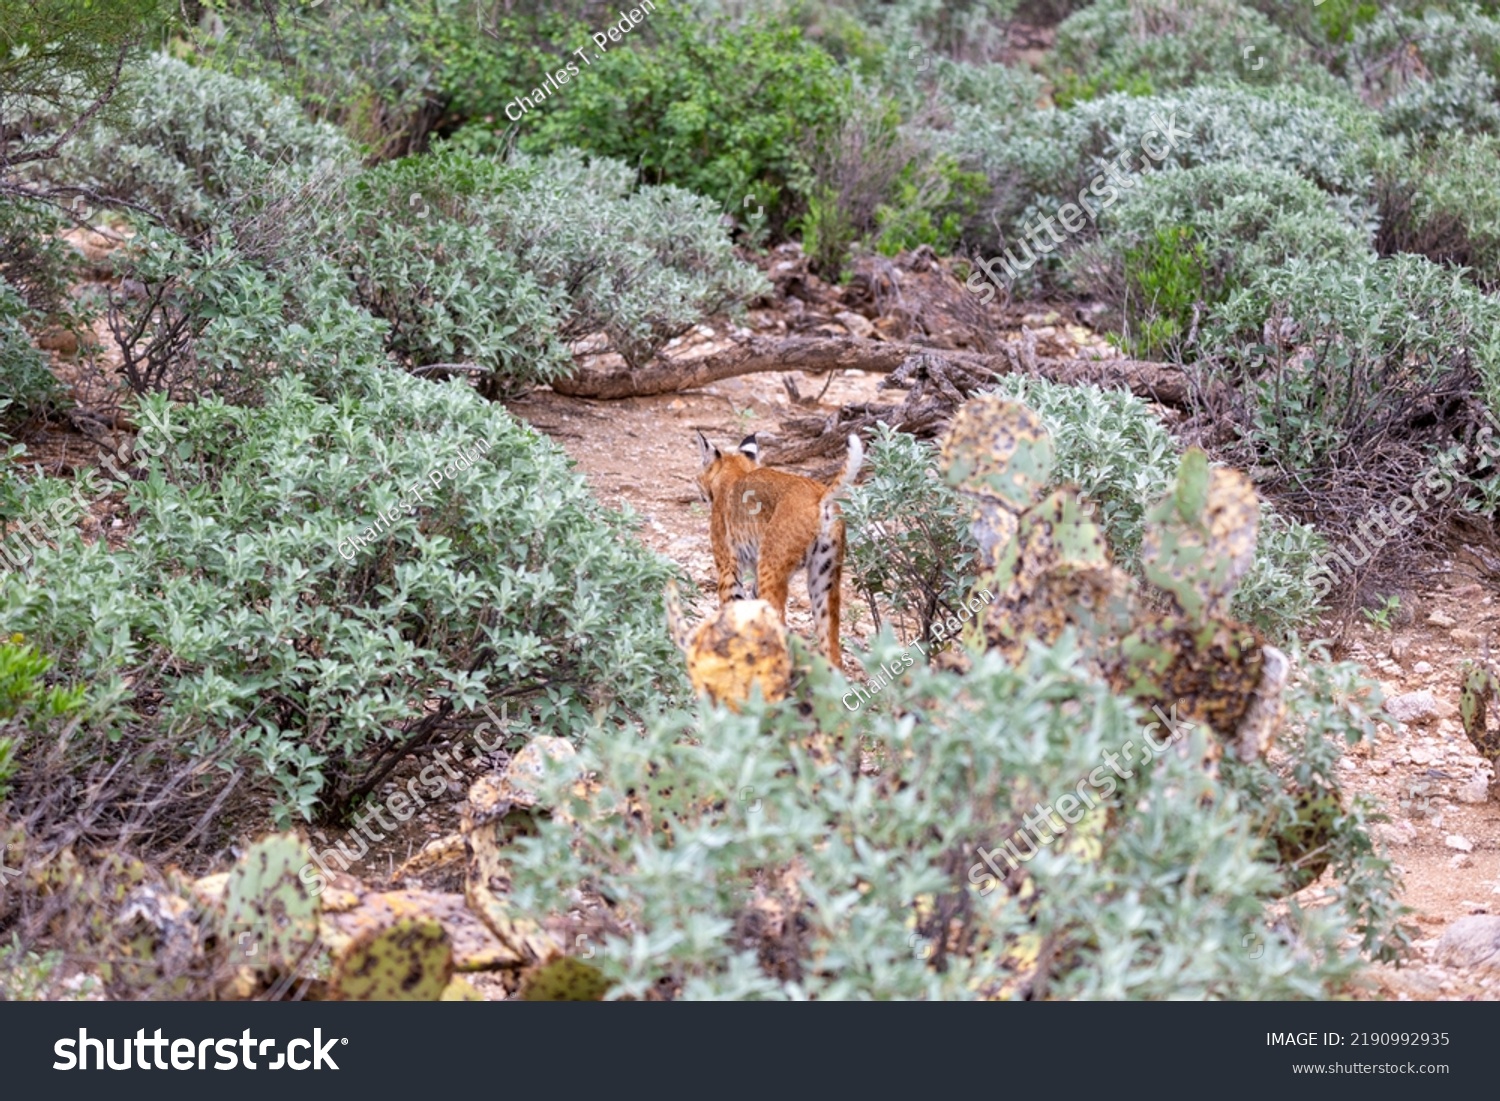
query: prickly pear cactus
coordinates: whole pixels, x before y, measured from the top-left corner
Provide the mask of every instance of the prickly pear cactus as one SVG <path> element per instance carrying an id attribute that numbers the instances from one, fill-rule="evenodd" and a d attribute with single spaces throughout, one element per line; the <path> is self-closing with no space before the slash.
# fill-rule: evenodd
<path id="1" fill-rule="evenodd" d="M 535 966 L 523 973 L 518 998 L 523 1001 L 601 1001 L 611 985 L 595 966 L 573 957 L 561 956 Z"/>
<path id="2" fill-rule="evenodd" d="M 251 845 L 229 874 L 224 896 L 223 931 L 235 963 L 263 972 L 273 969 L 284 970 L 296 967 L 318 937 L 320 901 L 299 878 L 299 871 L 310 861 L 306 846 L 295 834 L 270 835 Z"/>
<path id="3" fill-rule="evenodd" d="M 1492 798 L 1500 799 L 1500 729 L 1491 729 L 1488 720 L 1489 705 L 1500 688 L 1500 679 L 1485 663 L 1465 662 L 1461 671 L 1460 715 L 1465 734 L 1483 757 L 1490 762 L 1493 772 L 1490 788 Z"/>
<path id="4" fill-rule="evenodd" d="M 736 600 L 725 605 L 717 614 L 688 632 L 683 628 L 680 610 L 675 609 L 674 594 L 669 593 L 668 605 L 669 627 L 685 652 L 689 676 L 695 691 L 732 708 L 747 699 L 756 685 L 767 700 L 780 700 L 790 692 L 791 664 L 786 631 L 773 607 L 763 600 Z"/>
<path id="5" fill-rule="evenodd" d="M 1128 577 L 1112 566 L 1103 534 L 1085 512 L 1074 490 L 1063 487 L 1019 517 L 1014 536 L 1001 552 L 992 573 L 981 576 L 981 583 L 995 592 L 995 600 L 984 608 L 983 627 L 987 644 L 1014 662 L 1020 660 L 1030 639 L 1053 644 L 1067 626 L 1075 626 L 1094 649 L 1103 649 L 1132 623 Z"/>
<path id="6" fill-rule="evenodd" d="M 452 950 L 447 933 L 438 921 L 427 919 L 405 919 L 383 929 L 373 929 L 351 941 L 335 960 L 329 991 L 331 999 L 347 1001 L 439 1001 L 452 979 Z"/>
<path id="7" fill-rule="evenodd" d="M 948 482 L 974 502 L 971 520 L 983 567 L 994 568 L 1016 534 L 1019 515 L 1032 507 L 1045 491 L 1054 463 L 1054 447 L 1037 414 L 1024 406 L 989 394 L 968 401 L 956 414 L 942 449 L 940 465 Z"/>
<path id="8" fill-rule="evenodd" d="M 1194 447 L 1184 454 L 1172 492 L 1146 513 L 1141 555 L 1148 581 L 1172 595 L 1181 611 L 1191 618 L 1227 617 L 1234 587 L 1252 566 L 1261 507 L 1252 483 L 1241 471 L 1211 467 L 1206 453 Z"/>

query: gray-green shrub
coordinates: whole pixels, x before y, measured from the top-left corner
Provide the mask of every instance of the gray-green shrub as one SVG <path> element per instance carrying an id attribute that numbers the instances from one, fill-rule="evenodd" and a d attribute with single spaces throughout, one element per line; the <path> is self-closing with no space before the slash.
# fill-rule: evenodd
<path id="1" fill-rule="evenodd" d="M 695 999 L 1308 998 L 1332 994 L 1360 965 L 1360 951 L 1399 952 L 1394 872 L 1377 855 L 1359 851 L 1362 807 L 1338 824 L 1356 890 L 1335 890 L 1326 907 L 1294 907 L 1271 919 L 1278 876 L 1267 861 L 1261 792 L 1211 780 L 1196 763 L 1170 752 L 1147 774 L 1135 770 L 1100 795 L 1114 810 L 1107 826 L 1102 805 L 998 885 L 977 850 L 995 853 L 1033 809 L 1099 775 L 1102 757 L 1142 738 L 1137 710 L 1077 669 L 1074 645 L 1067 639 L 1011 669 L 994 655 L 979 655 L 963 677 L 918 663 L 881 691 L 876 705 L 849 711 L 850 682 L 820 666 L 811 670 L 796 701 L 663 715 L 639 736 L 589 738 L 582 761 L 598 788 L 585 797 L 565 768 L 549 774 L 552 796 L 572 817 L 541 818 L 535 834 L 514 840 L 512 906 L 531 918 L 576 914 L 596 950 L 590 962 L 615 984 L 610 996 Z M 1308 742 L 1368 736 L 1371 723 L 1350 700 L 1359 689 L 1350 667 L 1337 667 L 1292 695 L 1293 714 L 1308 717 Z M 900 669 L 900 648 L 884 634 L 868 660 Z M 1288 742 L 1298 770 L 1316 767 L 1294 738 Z"/>
<path id="2" fill-rule="evenodd" d="M 164 763 L 221 758 L 269 794 L 281 822 L 342 805 L 374 753 L 399 744 L 436 701 L 460 714 L 503 695 L 530 711 L 535 728 L 571 737 L 591 722 L 618 725 L 680 690 L 680 663 L 665 633 L 660 592 L 672 569 L 634 542 L 626 520 L 599 507 L 558 448 L 461 385 L 431 385 L 396 371 L 351 368 L 342 395 L 325 400 L 296 375 L 275 379 L 259 407 L 234 407 L 212 398 L 179 407 L 153 396 L 145 409 L 171 443 L 138 463 L 145 479 L 129 482 L 126 501 L 133 532 L 124 547 L 84 543 L 73 530 L 35 552 L 28 575 L 0 574 L 0 617 L 96 687 L 97 709 L 69 764 L 81 773 L 100 753 L 135 751 Z M 482 441 L 490 446 L 467 470 L 454 470 L 417 505 L 399 496 Z M 348 542 L 361 531 L 373 536 L 366 546 Z"/>

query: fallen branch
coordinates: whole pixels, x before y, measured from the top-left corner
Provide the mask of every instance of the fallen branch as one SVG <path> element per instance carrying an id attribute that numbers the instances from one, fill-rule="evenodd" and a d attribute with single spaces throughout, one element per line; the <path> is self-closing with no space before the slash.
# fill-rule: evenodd
<path id="1" fill-rule="evenodd" d="M 726 378 L 761 372 L 854 370 L 894 374 L 912 357 L 940 356 L 953 368 L 977 379 L 1025 372 L 1063 383 L 1090 383 L 1106 387 L 1124 387 L 1142 398 L 1170 406 L 1187 407 L 1190 403 L 1190 385 L 1179 369 L 1167 364 L 1124 359 L 1094 360 L 1041 357 L 1025 354 L 1030 350 L 1006 344 L 1001 354 L 983 354 L 853 338 L 778 338 L 752 337 L 725 350 L 693 360 L 676 361 L 659 358 L 643 368 L 581 368 L 570 377 L 552 382 L 553 391 L 569 396 L 609 400 L 663 394 L 698 387 Z"/>

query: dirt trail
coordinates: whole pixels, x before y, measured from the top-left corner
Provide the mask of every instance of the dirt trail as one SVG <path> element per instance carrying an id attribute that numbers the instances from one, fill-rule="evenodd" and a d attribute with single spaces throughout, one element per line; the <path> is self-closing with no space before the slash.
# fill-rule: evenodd
<path id="1" fill-rule="evenodd" d="M 1444 930 L 1460 916 L 1500 911 L 1500 808 L 1483 794 L 1490 770 L 1466 739 L 1457 718 L 1458 669 L 1500 620 L 1500 610 L 1490 589 L 1458 566 L 1433 588 L 1407 601 L 1406 624 L 1387 630 L 1363 623 L 1354 629 L 1345 654 L 1382 682 L 1388 696 L 1428 689 L 1436 699 L 1435 713 L 1398 733 L 1384 729 L 1374 747 L 1362 744 L 1346 754 L 1341 766 L 1348 792 L 1374 795 L 1390 820 L 1375 827 L 1402 873 L 1416 931 L 1415 956 L 1406 967 L 1369 967 L 1359 983 L 1362 997 L 1409 999 L 1500 999 L 1500 969 L 1469 971 L 1438 964 L 1435 949 Z M 791 378 L 805 398 L 828 388 L 816 405 L 794 405 L 777 375 L 749 375 L 674 395 L 600 402 L 537 391 L 509 408 L 557 441 L 573 458 L 600 500 L 614 507 L 628 506 L 640 519 L 639 536 L 645 544 L 683 567 L 701 591 L 700 616 L 716 606 L 707 509 L 699 500 L 693 481 L 699 465 L 693 431 L 697 428 L 723 447 L 754 431 L 765 440 L 776 436 L 784 417 L 834 413 L 845 403 L 892 399 L 877 388 L 885 376 L 851 371 L 829 379 L 797 372 Z M 868 610 L 845 581 L 845 674 L 863 677 L 859 659 L 872 632 Z M 794 581 L 788 608 L 789 626 L 806 639 L 814 635 L 804 587 Z M 1055 317 L 1036 314 L 1026 319 L 1046 337 L 1062 340 L 1064 326 L 1048 327 Z M 701 326 L 685 343 L 712 344 L 723 335 Z M 1320 889 L 1316 884 L 1300 900 L 1314 905 Z"/>

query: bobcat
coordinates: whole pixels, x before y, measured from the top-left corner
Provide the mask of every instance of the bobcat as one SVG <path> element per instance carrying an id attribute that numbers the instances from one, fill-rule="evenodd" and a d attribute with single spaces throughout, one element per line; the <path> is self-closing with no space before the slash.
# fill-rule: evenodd
<path id="1" fill-rule="evenodd" d="M 844 527 L 834 497 L 853 481 L 863 460 L 863 447 L 858 437 L 850 435 L 848 458 L 841 476 L 827 485 L 799 475 L 764 468 L 758 465 L 759 449 L 753 434 L 727 455 L 697 433 L 702 468 L 696 479 L 701 495 L 711 506 L 711 542 L 718 575 L 720 607 L 732 600 L 760 598 L 772 604 L 784 624 L 790 576 L 801 568 L 807 570 L 807 586 L 820 645 L 835 668 L 842 662 L 839 636 L 840 592 L 844 547 Z"/>

